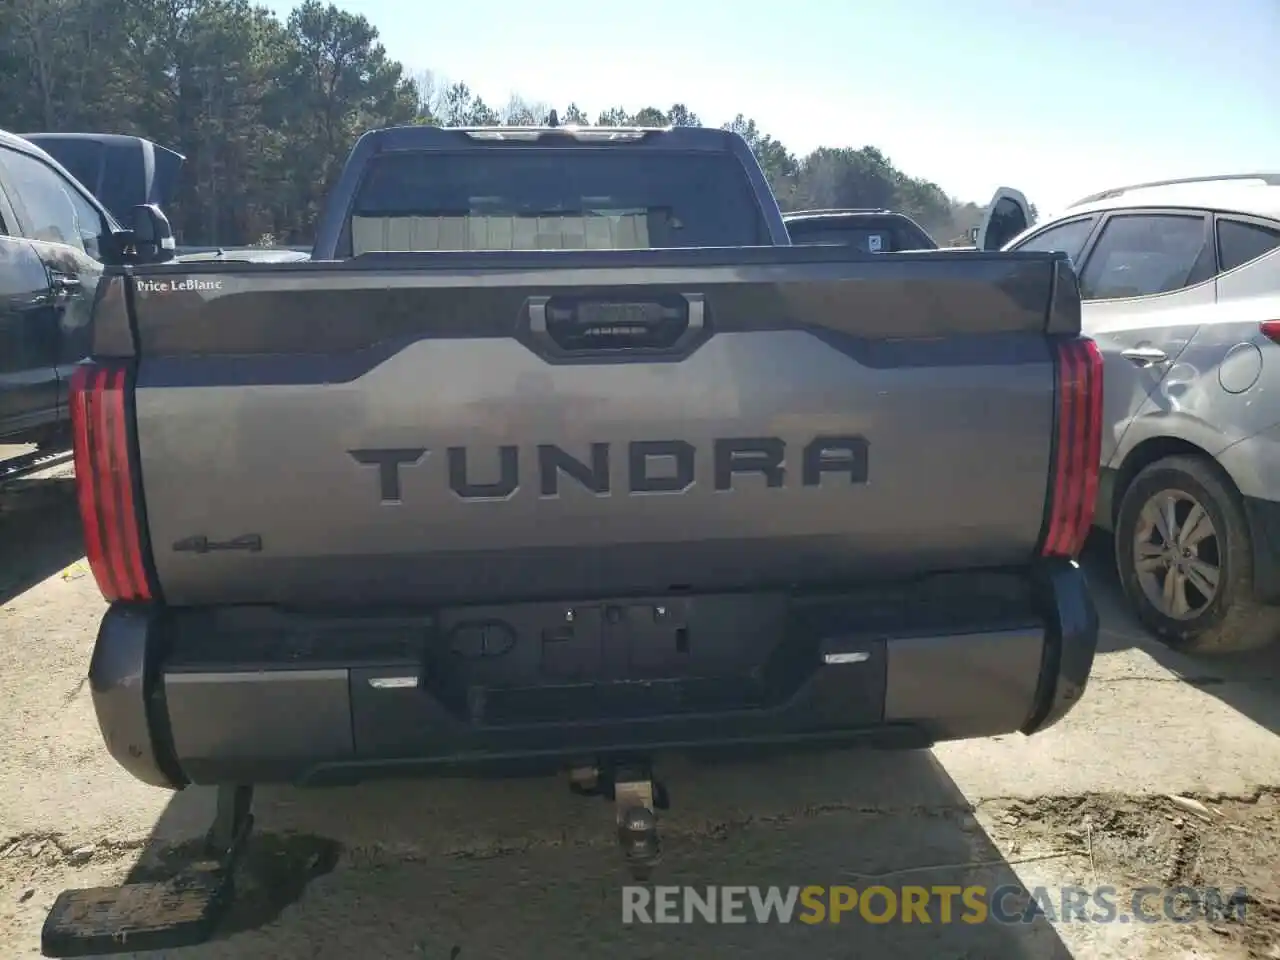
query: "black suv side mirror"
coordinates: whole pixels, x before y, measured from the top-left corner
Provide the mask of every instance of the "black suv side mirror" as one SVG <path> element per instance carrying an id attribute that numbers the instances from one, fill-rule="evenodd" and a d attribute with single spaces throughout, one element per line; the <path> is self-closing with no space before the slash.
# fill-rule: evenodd
<path id="1" fill-rule="evenodd" d="M 144 204 L 133 207 L 132 239 L 137 263 L 157 263 L 166 262 L 174 258 L 176 247 L 171 226 L 167 218 L 157 204 Z"/>
<path id="2" fill-rule="evenodd" d="M 163 263 L 175 259 L 176 247 L 171 226 L 167 218 L 158 205 L 144 204 L 133 207 L 131 228 L 116 233 L 114 237 L 116 250 L 115 261 L 124 264 L 140 264 Z"/>

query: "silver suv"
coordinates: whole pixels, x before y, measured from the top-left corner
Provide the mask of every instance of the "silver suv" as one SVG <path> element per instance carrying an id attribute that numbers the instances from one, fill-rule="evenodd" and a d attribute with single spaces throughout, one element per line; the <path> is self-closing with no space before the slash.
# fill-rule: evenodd
<path id="1" fill-rule="evenodd" d="M 1083 298 L 1083 330 L 1097 341 L 1105 360 L 1104 428 L 1096 525 L 1114 532 L 1119 578 L 1139 619 L 1167 645 L 1187 652 L 1226 652 L 1261 646 L 1280 636 L 1280 172 L 1197 178 L 1135 185 L 1096 193 L 1026 230 L 1026 200 L 1016 191 L 1000 189 L 976 238 L 978 249 L 1051 250 L 1069 253 L 1079 273 Z"/>

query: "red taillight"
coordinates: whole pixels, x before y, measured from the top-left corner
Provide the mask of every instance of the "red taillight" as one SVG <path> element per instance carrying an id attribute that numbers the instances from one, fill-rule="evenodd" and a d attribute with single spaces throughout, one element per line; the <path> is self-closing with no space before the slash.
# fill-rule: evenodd
<path id="1" fill-rule="evenodd" d="M 152 595 L 144 565 L 130 456 L 125 401 L 128 370 L 123 366 L 86 364 L 75 368 L 69 388 L 78 499 L 88 561 L 104 598 L 109 601 L 150 601 Z"/>
<path id="2" fill-rule="evenodd" d="M 1264 321 L 1260 323 L 1260 330 L 1263 335 L 1274 342 L 1280 343 L 1280 320 L 1273 320 L 1269 321 Z"/>
<path id="3" fill-rule="evenodd" d="M 1056 439 L 1048 524 L 1041 553 L 1045 556 L 1074 558 L 1078 555 L 1092 526 L 1098 485 L 1102 421 L 1102 358 L 1095 343 L 1091 339 L 1079 338 L 1057 342 L 1056 346 L 1057 408 Z"/>

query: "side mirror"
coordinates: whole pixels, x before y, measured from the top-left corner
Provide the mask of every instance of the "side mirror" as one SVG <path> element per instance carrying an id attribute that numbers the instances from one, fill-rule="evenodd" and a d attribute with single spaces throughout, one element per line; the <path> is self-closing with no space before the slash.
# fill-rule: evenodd
<path id="1" fill-rule="evenodd" d="M 153 204 L 136 205 L 132 211 L 132 224 L 131 228 L 113 232 L 110 262 L 121 264 L 142 264 L 163 263 L 173 260 L 176 254 L 176 246 L 170 223 L 159 207 Z"/>
<path id="2" fill-rule="evenodd" d="M 143 263 L 162 263 L 174 259 L 176 247 L 171 225 L 159 206 L 155 204 L 144 204 L 133 207 L 132 227 L 130 240 L 134 249 L 134 262 Z"/>

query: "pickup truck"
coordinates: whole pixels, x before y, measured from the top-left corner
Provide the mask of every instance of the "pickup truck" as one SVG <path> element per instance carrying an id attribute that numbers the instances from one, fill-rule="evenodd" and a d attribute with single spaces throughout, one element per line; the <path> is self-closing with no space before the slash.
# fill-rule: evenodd
<path id="1" fill-rule="evenodd" d="M 341 784 L 385 774 L 567 771 L 576 790 L 613 798 L 625 858 L 641 873 L 658 859 L 656 810 L 669 800 L 653 764 L 667 751 L 790 750 L 858 744 L 917 749 L 941 740 L 1044 731 L 1079 702 L 1094 658 L 1099 623 L 1076 556 L 1089 527 L 1097 481 L 1100 396 L 1097 351 L 1079 334 L 1080 297 L 1069 261 L 1057 253 L 863 254 L 842 246 L 794 246 L 759 167 L 738 135 L 711 129 L 408 129 L 370 131 L 355 146 L 321 216 L 313 259 L 295 263 L 155 263 L 167 228 L 156 207 L 142 207 L 95 301 L 92 358 L 78 369 L 73 392 L 77 471 L 89 564 L 108 603 L 89 668 L 93 701 L 108 750 L 132 776 L 161 787 L 219 786 L 216 850 L 231 863 L 256 783 Z M 46 947 L 67 937 L 73 911 L 60 899 L 46 926 Z"/>
<path id="2" fill-rule="evenodd" d="M 832 209 L 789 212 L 783 216 L 792 244 L 831 243 L 849 244 L 863 253 L 885 253 L 937 249 L 938 245 L 930 235 L 911 218 L 905 214 L 883 209 Z"/>

